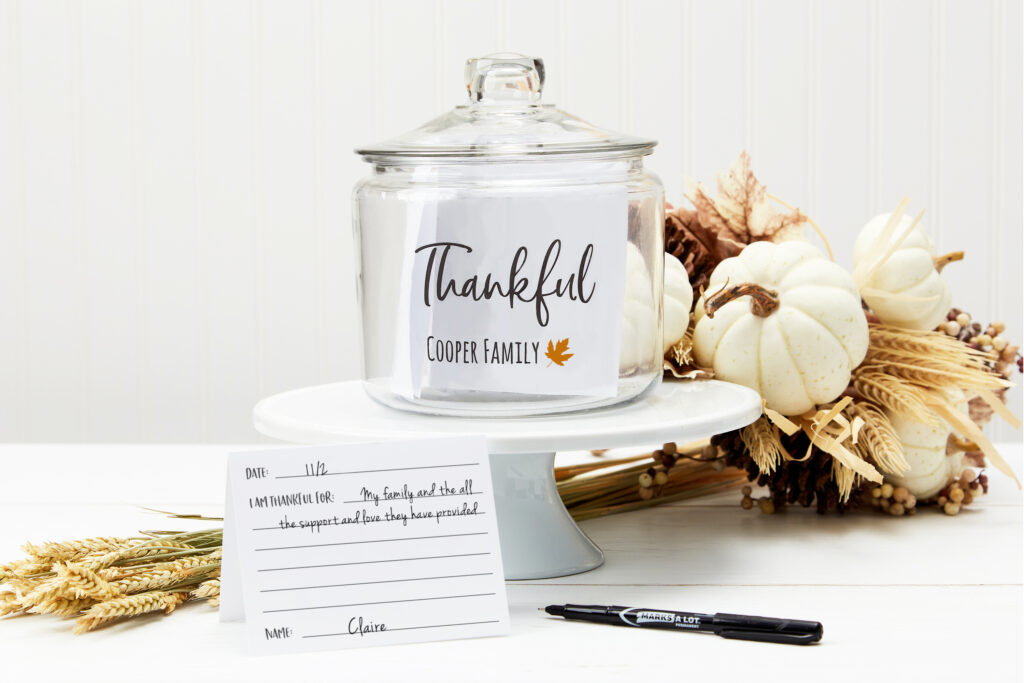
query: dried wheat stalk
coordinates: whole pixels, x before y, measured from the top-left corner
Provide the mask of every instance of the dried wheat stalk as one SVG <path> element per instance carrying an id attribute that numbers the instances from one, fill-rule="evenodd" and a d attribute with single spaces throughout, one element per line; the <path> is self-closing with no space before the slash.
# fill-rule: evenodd
<path id="1" fill-rule="evenodd" d="M 198 599 L 209 598 L 219 598 L 220 594 L 220 587 L 221 583 L 219 578 L 205 581 L 191 592 L 191 596 Z"/>
<path id="2" fill-rule="evenodd" d="M 122 574 L 113 584 L 120 594 L 129 595 L 164 588 L 178 584 L 192 577 L 219 571 L 220 566 L 221 552 L 217 551 L 208 555 L 181 558 L 170 562 L 162 563 L 152 568 Z"/>
<path id="3" fill-rule="evenodd" d="M 49 614 L 60 617 L 69 617 L 77 615 L 90 606 L 95 604 L 95 600 L 88 598 L 70 598 L 62 596 L 54 596 L 33 605 L 26 610 L 33 614 Z"/>
<path id="4" fill-rule="evenodd" d="M 34 557 L 30 557 L 14 561 L 0 566 L 0 583 L 15 579 L 24 579 L 24 578 L 49 571 L 53 562 L 38 559 Z"/>
<path id="5" fill-rule="evenodd" d="M 91 569 L 102 569 L 121 561 L 142 559 L 160 554 L 165 554 L 169 550 L 182 550 L 188 552 L 192 552 L 196 550 L 194 546 L 179 541 L 169 540 L 153 539 L 106 553 L 85 564 Z"/>
<path id="6" fill-rule="evenodd" d="M 0 566 L 0 583 L 5 583 L 9 589 L 0 593 L 0 616 L 15 614 L 50 614 L 63 617 L 81 616 L 74 632 L 79 633 L 99 627 L 116 619 L 163 609 L 169 613 L 179 604 L 194 597 L 192 592 L 197 586 L 206 585 L 202 597 L 211 605 L 218 605 L 222 533 L 220 529 L 189 533 L 146 532 L 143 538 L 97 538 L 36 545 L 27 543 L 23 548 L 29 557 Z"/>
<path id="7" fill-rule="evenodd" d="M 66 562 L 57 562 L 54 567 L 57 576 L 56 581 L 63 582 L 64 594 L 70 593 L 72 597 L 77 599 L 86 598 L 98 601 L 111 599 L 119 595 L 120 591 L 112 584 L 91 569 L 84 565 Z"/>
<path id="8" fill-rule="evenodd" d="M 175 592 L 153 591 L 136 595 L 109 600 L 92 605 L 77 621 L 74 630 L 75 635 L 86 632 L 117 619 L 135 616 L 161 610 L 168 614 L 188 598 L 188 592 Z"/>
<path id="9" fill-rule="evenodd" d="M 129 545 L 135 539 L 119 537 L 99 537 L 60 542 L 48 542 L 41 545 L 25 544 L 21 547 L 26 553 L 41 561 L 47 561 L 72 560 L 99 551 L 109 552 Z"/>
<path id="10" fill-rule="evenodd" d="M 880 469 L 888 473 L 901 474 L 907 470 L 908 466 L 901 443 L 886 413 L 870 403 L 854 400 L 844 411 L 851 420 L 859 417 L 863 421 L 856 447 L 862 457 L 870 457 Z"/>
<path id="11" fill-rule="evenodd" d="M 0 592 L 0 616 L 19 613 L 23 611 L 24 607 L 20 598 L 16 592 L 11 591 Z"/>
<path id="12" fill-rule="evenodd" d="M 869 328 L 870 338 L 870 347 L 875 350 L 883 351 L 910 352 L 927 356 L 947 353 L 958 356 L 963 355 L 990 357 L 985 352 L 972 349 L 956 339 L 940 332 L 912 330 L 890 326 L 879 323 L 871 323 Z"/>
<path id="13" fill-rule="evenodd" d="M 943 390 L 953 388 L 964 390 L 975 389 L 999 390 L 1010 384 L 993 373 L 963 363 L 959 364 L 936 358 L 919 358 L 884 352 L 873 352 L 868 354 L 866 363 L 882 368 L 888 374 L 919 386 Z"/>
<path id="14" fill-rule="evenodd" d="M 865 398 L 896 413 L 905 415 L 919 422 L 934 425 L 938 424 L 938 419 L 926 404 L 926 397 L 921 388 L 896 378 L 886 372 L 884 366 L 862 365 L 853 371 L 852 380 L 853 388 Z"/>

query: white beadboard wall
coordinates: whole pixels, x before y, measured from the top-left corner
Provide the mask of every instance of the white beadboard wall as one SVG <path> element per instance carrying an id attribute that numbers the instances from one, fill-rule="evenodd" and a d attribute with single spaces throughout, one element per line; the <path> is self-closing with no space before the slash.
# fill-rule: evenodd
<path id="1" fill-rule="evenodd" d="M 940 249 L 966 248 L 968 260 L 946 270 L 957 304 L 981 319 L 1004 318 L 1010 338 L 1022 340 L 1022 12 L 1020 0 L 880 0 L 828 2 L 809 0 L 472 0 L 292 1 L 0 0 L 0 441 L 242 441 L 251 439 L 250 408 L 260 397 L 294 387 L 357 376 L 349 189 L 367 170 L 351 149 L 402 132 L 461 101 L 464 58 L 507 49 L 543 56 L 549 68 L 545 99 L 601 125 L 661 140 L 649 164 L 664 180 L 671 201 L 680 202 L 686 177 L 710 181 L 745 148 L 772 192 L 812 213 L 847 266 L 856 229 L 870 216 L 911 195 Z M 1017 433 L 998 425 L 995 438 L 1019 440 Z M 1019 389 L 1012 408 L 1022 412 Z"/>

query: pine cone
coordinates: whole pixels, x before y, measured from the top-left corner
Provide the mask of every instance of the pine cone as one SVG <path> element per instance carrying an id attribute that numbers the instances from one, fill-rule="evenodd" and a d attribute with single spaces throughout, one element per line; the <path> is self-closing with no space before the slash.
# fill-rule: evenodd
<path id="1" fill-rule="evenodd" d="M 832 477 L 833 457 L 815 448 L 807 461 L 783 460 L 772 474 L 762 474 L 748 452 L 737 430 L 711 438 L 711 442 L 723 451 L 726 465 L 746 471 L 747 479 L 769 489 L 772 502 L 776 510 L 780 510 L 787 504 L 799 504 L 804 507 L 815 506 L 819 515 L 834 510 L 841 514 L 860 505 L 862 484 L 856 484 L 848 500 L 841 503 L 838 487 Z M 809 443 L 808 437 L 801 431 L 792 436 L 779 435 L 787 453 L 803 455 Z"/>
<path id="2" fill-rule="evenodd" d="M 719 262 L 729 257 L 737 255 L 743 249 L 741 245 L 700 224 L 697 219 L 697 212 L 686 208 L 679 208 L 666 213 L 665 232 L 665 251 L 677 257 L 683 263 L 694 291 L 699 293 L 707 284 L 712 272 Z"/>

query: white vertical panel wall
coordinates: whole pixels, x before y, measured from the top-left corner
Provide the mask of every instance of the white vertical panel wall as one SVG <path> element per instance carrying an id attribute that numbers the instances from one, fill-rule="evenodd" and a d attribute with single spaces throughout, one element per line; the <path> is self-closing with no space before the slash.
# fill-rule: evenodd
<path id="1" fill-rule="evenodd" d="M 351 148 L 410 129 L 461 100 L 464 58 L 509 49 L 544 56 L 548 67 L 547 99 L 599 124 L 661 140 L 649 165 L 663 177 L 671 201 L 680 202 L 686 178 L 710 180 L 745 148 L 772 192 L 811 212 L 846 263 L 859 225 L 910 194 L 941 249 L 966 248 L 968 260 L 946 270 L 957 304 L 984 321 L 1002 317 L 1012 339 L 1021 340 L 1022 170 L 1021 4 L 1015 0 L 774 0 L 388 0 L 359 2 L 248 0 L 169 2 L 121 0 L 0 0 L 0 441 L 214 441 L 251 439 L 249 411 L 258 397 L 292 387 L 357 376 L 359 365 L 349 220 L 349 188 L 366 171 Z M 996 427 L 995 438 L 1020 438 Z"/>

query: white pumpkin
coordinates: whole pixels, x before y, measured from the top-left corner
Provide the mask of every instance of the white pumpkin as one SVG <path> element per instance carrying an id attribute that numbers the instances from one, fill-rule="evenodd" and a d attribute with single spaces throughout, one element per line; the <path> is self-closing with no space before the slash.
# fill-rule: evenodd
<path id="1" fill-rule="evenodd" d="M 620 371 L 629 372 L 651 359 L 650 351 L 656 335 L 656 319 L 651 288 L 651 278 L 643 257 L 638 248 L 630 242 L 627 246 L 626 261 L 626 280 L 620 356 Z M 665 254 L 663 308 L 662 355 L 684 335 L 688 326 L 693 294 L 684 265 L 672 254 Z"/>
<path id="2" fill-rule="evenodd" d="M 838 397 L 848 385 L 852 370 L 865 358 L 868 342 L 868 326 L 852 276 L 840 266 L 828 260 L 813 246 L 800 240 L 775 243 L 760 241 L 746 246 L 739 256 L 723 260 L 714 270 L 706 289 L 705 314 L 696 324 L 694 346 L 696 360 L 701 366 L 712 367 L 717 378 L 754 388 L 765 400 L 768 407 L 785 415 L 798 415 Z"/>
<path id="3" fill-rule="evenodd" d="M 690 318 L 690 312 L 693 302 L 693 290 L 682 262 L 674 255 L 665 253 L 663 309 L 663 353 L 667 353 L 672 346 L 682 338 L 689 326 Z"/>
<path id="4" fill-rule="evenodd" d="M 620 353 L 620 373 L 627 373 L 633 371 L 650 362 L 653 347 L 657 344 L 657 322 L 651 283 L 651 277 L 643 256 L 637 247 L 631 243 L 627 243 L 626 255 L 625 288 Z"/>
<path id="5" fill-rule="evenodd" d="M 945 422 L 940 422 L 936 425 L 921 423 L 887 410 L 891 424 L 902 445 L 909 470 L 899 475 L 886 475 L 886 481 L 896 486 L 903 486 L 918 499 L 927 499 L 933 497 L 950 482 L 959 476 L 964 467 L 963 453 L 958 451 L 947 455 L 946 446 L 951 430 Z M 962 392 L 957 391 L 953 403 L 958 410 L 966 410 L 966 401 Z"/>
<path id="6" fill-rule="evenodd" d="M 935 246 L 919 224 L 907 236 L 885 261 L 860 283 L 863 298 L 883 323 L 910 329 L 932 330 L 945 318 L 951 306 L 951 292 L 936 267 Z M 874 217 L 862 229 L 856 240 L 854 250 L 854 269 L 863 268 L 873 256 L 888 249 L 911 226 L 912 217 L 904 216 L 886 243 L 880 238 L 892 214 L 886 213 Z M 939 269 L 946 262 L 939 260 Z M 952 254 L 953 259 L 963 254 Z"/>

